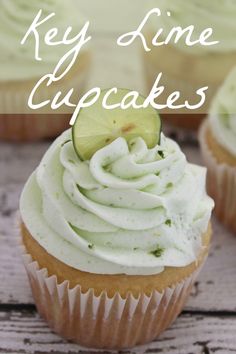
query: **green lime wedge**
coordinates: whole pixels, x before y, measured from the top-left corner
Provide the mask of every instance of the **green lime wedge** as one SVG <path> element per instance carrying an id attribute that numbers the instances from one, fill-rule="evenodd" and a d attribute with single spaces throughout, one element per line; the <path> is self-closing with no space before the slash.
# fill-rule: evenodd
<path id="1" fill-rule="evenodd" d="M 97 101 L 93 105 L 81 110 L 73 126 L 72 132 L 74 148 L 78 155 L 83 160 L 89 160 L 97 150 L 98 150 L 109 144 L 117 138 L 120 137 L 124 137 L 128 142 L 135 137 L 140 137 L 144 139 L 149 149 L 152 148 L 160 141 L 161 124 L 161 120 L 158 113 L 153 107 L 141 108 L 136 109 L 132 107 L 126 109 L 116 108 L 110 110 L 103 107 L 102 103 L 104 96 L 108 90 L 104 90 Z M 112 93 L 107 101 L 110 106 L 121 102 L 130 91 L 125 89 L 119 89 L 117 93 Z M 135 103 L 140 106 L 144 103 L 145 99 L 143 96 L 139 95 L 139 96 Z"/>

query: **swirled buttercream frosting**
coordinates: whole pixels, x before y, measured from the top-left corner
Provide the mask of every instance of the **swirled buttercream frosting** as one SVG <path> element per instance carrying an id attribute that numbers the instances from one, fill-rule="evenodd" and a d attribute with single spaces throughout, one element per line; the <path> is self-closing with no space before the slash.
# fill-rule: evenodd
<path id="1" fill-rule="evenodd" d="M 175 45 L 180 49 L 191 53 L 202 54 L 209 52 L 230 52 L 236 50 L 236 43 L 235 39 L 236 33 L 236 24 L 235 20 L 236 12 L 236 4 L 235 0 L 193 0 L 189 1 L 183 0 L 150 0 L 149 7 L 158 7 L 161 11 L 161 16 L 159 17 L 152 15 L 151 24 L 152 28 L 156 30 L 163 27 L 163 37 L 166 38 L 167 36 L 174 27 L 180 26 L 184 29 L 193 25 L 194 29 L 191 40 L 195 41 L 199 39 L 202 32 L 207 28 L 213 28 L 213 35 L 206 41 L 219 41 L 219 43 L 211 46 L 203 46 L 198 44 L 194 46 L 188 47 L 182 39 L 176 43 L 172 40 L 171 43 Z M 166 15 L 170 12 L 170 16 Z M 185 38 L 186 34 L 182 37 Z"/>
<path id="2" fill-rule="evenodd" d="M 222 146 L 233 155 L 236 156 L 236 66 L 230 73 L 223 84 L 220 88 L 214 99 L 211 107 L 209 116 L 210 118 L 210 124 L 211 130 L 215 138 L 219 143 Z"/>
<path id="3" fill-rule="evenodd" d="M 214 202 L 206 195 L 205 188 L 206 169 L 195 165 L 189 164 L 177 144 L 162 134 L 160 144 L 151 149 L 147 148 L 145 141 L 141 138 L 136 138 L 129 142 L 120 137 L 95 153 L 89 161 L 81 161 L 75 152 L 71 139 L 71 130 L 67 130 L 55 141 L 46 153 L 37 169 L 30 177 L 23 191 L 20 202 L 20 209 L 23 221 L 31 234 L 47 252 L 68 265 L 83 271 L 104 274 L 155 274 L 163 271 L 166 266 L 181 267 L 188 265 L 196 260 L 202 247 L 202 235 L 206 231 Z"/>
<path id="4" fill-rule="evenodd" d="M 69 37 L 70 39 L 77 35 L 84 25 L 85 21 L 78 9 L 78 4 L 73 0 L 40 0 L 1 0 L 0 23 L 0 50 L 1 54 L 0 59 L 0 81 L 26 80 L 44 75 L 51 72 L 64 54 L 71 48 L 73 44 L 69 45 L 62 45 L 64 44 L 50 46 L 45 43 L 44 38 L 45 34 L 52 28 L 58 28 L 58 33 L 53 41 L 61 41 L 68 26 L 73 27 Z M 39 55 L 42 60 L 40 61 L 35 60 L 35 45 L 36 41 L 33 33 L 30 34 L 24 45 L 20 44 L 30 26 L 40 9 L 42 9 L 42 14 L 39 22 L 44 19 L 52 13 L 56 15 L 37 27 L 39 35 Z"/>

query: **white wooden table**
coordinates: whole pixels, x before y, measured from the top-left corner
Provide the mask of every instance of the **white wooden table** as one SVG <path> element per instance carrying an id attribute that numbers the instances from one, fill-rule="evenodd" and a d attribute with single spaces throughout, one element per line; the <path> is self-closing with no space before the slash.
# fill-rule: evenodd
<path id="1" fill-rule="evenodd" d="M 38 354 L 55 353 L 59 354 L 64 353 L 95 353 L 97 350 L 88 350 L 67 342 L 51 332 L 46 323 L 40 318 L 35 309 L 28 282 L 15 241 L 14 232 L 15 215 L 17 211 L 19 196 L 24 183 L 29 175 L 36 166 L 49 145 L 49 142 L 17 145 L 0 142 L 0 353 L 34 353 Z M 210 254 L 208 260 L 199 278 L 194 287 L 189 300 L 183 312 L 172 326 L 157 340 L 145 346 L 122 352 L 125 353 L 160 353 L 183 354 L 236 353 L 236 238 L 213 218 L 214 235 Z M 117 58 L 117 49 L 113 40 L 97 38 L 95 45 L 94 65 L 89 86 L 99 85 L 105 87 L 116 85 L 122 87 L 126 86 L 143 92 L 144 88 L 139 60 L 134 48 L 122 50 Z M 183 148 L 191 162 L 202 163 L 199 150 L 196 144 L 184 144 Z"/>

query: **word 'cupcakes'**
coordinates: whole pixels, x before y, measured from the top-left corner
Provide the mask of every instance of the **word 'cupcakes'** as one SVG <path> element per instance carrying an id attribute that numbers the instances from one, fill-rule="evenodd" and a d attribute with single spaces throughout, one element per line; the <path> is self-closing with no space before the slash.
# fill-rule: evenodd
<path id="1" fill-rule="evenodd" d="M 44 35 L 44 42 L 48 45 L 53 46 L 73 44 L 74 46 L 68 50 L 58 62 L 53 72 L 45 75 L 38 81 L 31 92 L 28 100 L 28 104 L 31 109 L 39 109 L 44 107 L 50 105 L 51 109 L 56 110 L 62 106 L 75 107 L 75 111 L 70 122 L 73 126 L 77 115 L 82 108 L 87 107 L 95 103 L 101 94 L 101 89 L 97 87 L 93 88 L 89 91 L 76 103 L 71 100 L 74 93 L 74 88 L 69 89 L 66 94 L 60 91 L 55 93 L 53 97 L 40 102 L 34 102 L 38 89 L 44 86 L 53 86 L 53 83 L 60 81 L 70 70 L 78 58 L 79 53 L 82 48 L 92 38 L 87 34 L 89 27 L 89 21 L 87 21 L 81 30 L 76 36 L 69 38 L 72 31 L 72 27 L 68 27 L 63 36 L 62 40 L 56 40 L 58 33 L 58 28 L 52 28 Z M 175 110 L 182 108 L 186 108 L 190 110 L 195 110 L 201 107 L 204 103 L 206 99 L 206 92 L 209 86 L 205 86 L 196 90 L 197 97 L 200 96 L 200 100 L 194 104 L 185 99 L 184 102 L 180 102 L 180 91 L 175 91 L 168 96 L 164 104 L 157 103 L 157 99 L 165 90 L 164 86 L 159 85 L 162 75 L 161 71 L 157 77 L 148 97 L 145 101 L 141 108 L 151 105 L 155 108 L 161 110 L 167 108 Z M 158 43 L 158 45 L 166 44 L 175 36 L 175 41 L 178 41 L 186 33 L 186 45 L 191 46 L 197 44 L 210 46 L 218 43 L 218 41 L 206 42 L 214 31 L 210 28 L 205 29 L 201 34 L 198 40 L 191 41 L 191 35 L 193 34 L 194 26 L 190 26 L 185 29 L 179 27 L 173 28 L 163 43 Z M 56 14 L 51 14 L 41 20 L 42 11 L 39 11 L 22 40 L 23 45 L 31 34 L 35 37 L 35 60 L 42 60 L 39 55 L 39 37 L 38 28 Z M 118 45 L 123 45 L 127 46 L 132 43 L 136 37 L 140 37 L 143 43 L 145 50 L 150 50 L 146 45 L 145 38 L 141 32 L 144 25 L 151 15 L 155 13 L 160 16 L 161 12 L 158 8 L 154 8 L 147 14 L 137 30 L 121 36 L 117 41 Z M 125 109 L 132 107 L 138 109 L 141 107 L 136 104 L 138 93 L 134 90 L 131 95 L 129 94 L 129 100 L 119 104 L 120 108 Z M 104 98 L 102 103 L 104 108 L 109 109 L 113 109 Z M 112 88 L 107 94 L 106 99 L 112 93 L 117 92 L 117 88 Z M 157 43 L 157 39 L 161 33 L 161 29 L 156 35 L 153 44 Z M 131 39 L 125 43 L 121 41 L 126 37 L 131 37 Z"/>

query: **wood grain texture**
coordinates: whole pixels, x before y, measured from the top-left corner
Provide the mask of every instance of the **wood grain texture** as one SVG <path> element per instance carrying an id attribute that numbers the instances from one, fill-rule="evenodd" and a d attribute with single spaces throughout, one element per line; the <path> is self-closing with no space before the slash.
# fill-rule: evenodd
<path id="1" fill-rule="evenodd" d="M 96 351 L 82 349 L 76 345 L 67 343 L 50 331 L 46 323 L 39 318 L 32 305 L 33 301 L 27 279 L 16 244 L 15 218 L 18 207 L 19 196 L 26 179 L 38 164 L 43 154 L 49 146 L 49 142 L 19 145 L 0 142 L 0 353 L 31 353 L 40 354 L 55 353 L 60 354 L 95 353 Z M 212 246 L 208 260 L 199 278 L 194 287 L 185 311 L 177 320 L 156 342 L 122 353 L 151 353 L 188 354 L 226 354 L 236 352 L 236 302 L 235 298 L 236 288 L 236 237 L 225 229 L 219 222 L 213 219 L 213 228 L 214 232 Z M 94 64 L 91 73 L 89 87 L 99 86 L 104 87 L 114 86 L 131 88 L 145 93 L 144 81 L 142 79 L 142 66 L 138 47 L 134 45 L 128 48 L 119 48 L 116 44 L 116 37 L 109 35 L 105 41 L 101 34 L 94 34 L 92 47 Z M 188 140 L 195 139 L 194 145 L 182 145 L 190 162 L 202 163 L 199 150 L 196 144 L 196 136 L 188 136 Z M 181 141 L 186 141 L 186 137 L 181 135 Z"/>
<path id="2" fill-rule="evenodd" d="M 43 143 L 20 145 L 12 145 L 5 143 L 0 144 L 0 247 L 1 251 L 0 264 L 0 303 L 32 304 L 33 302 L 27 279 L 23 267 L 16 245 L 15 232 L 16 214 L 20 192 L 28 176 L 37 165 L 41 157 L 48 147 L 48 141 Z M 214 219 L 213 225 L 214 233 L 212 246 L 208 260 L 194 288 L 186 309 L 214 311 L 216 310 L 225 311 L 236 311 L 235 291 L 236 277 L 236 237 L 230 233 Z M 183 147 L 189 160 L 193 162 L 201 163 L 201 159 L 199 151 L 197 147 L 184 147 Z"/>
<path id="3" fill-rule="evenodd" d="M 215 316 L 205 317 L 201 315 L 196 315 L 192 316 L 185 314 L 180 316 L 172 326 L 155 341 L 150 344 L 142 346 L 129 350 L 125 350 L 120 353 L 132 354 L 145 353 L 149 354 L 160 353 L 183 354 L 207 354 L 214 353 L 221 354 L 232 353 L 236 351 L 236 339 L 235 335 L 236 327 L 236 317 Z M 55 334 L 52 333 L 45 322 L 34 312 L 24 312 L 13 311 L 9 312 L 0 312 L 0 353 L 34 353 L 40 354 L 53 353 L 62 354 L 67 353 L 71 354 L 96 353 L 99 351 L 86 349 L 65 341 Z M 100 353 L 104 354 L 109 352 L 100 351 Z"/>

